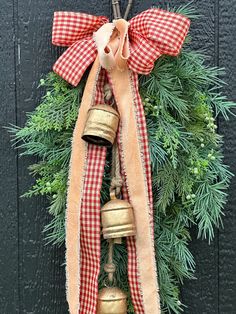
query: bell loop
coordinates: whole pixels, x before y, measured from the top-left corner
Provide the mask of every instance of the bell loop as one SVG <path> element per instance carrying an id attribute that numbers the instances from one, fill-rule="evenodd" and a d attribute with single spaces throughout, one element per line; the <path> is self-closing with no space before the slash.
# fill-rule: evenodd
<path id="1" fill-rule="evenodd" d="M 103 282 L 103 286 L 108 288 L 111 287 L 115 287 L 116 285 L 116 280 L 114 276 L 113 276 L 111 280 L 109 277 L 106 277 Z"/>
<path id="2" fill-rule="evenodd" d="M 121 177 L 113 177 L 111 181 L 110 190 L 110 198 L 113 199 L 120 198 L 121 190 L 123 183 L 123 181 Z M 115 194 L 115 198 L 114 196 Z"/>
<path id="3" fill-rule="evenodd" d="M 116 189 L 115 188 L 113 189 L 110 188 L 110 199 L 112 200 L 116 200 L 117 199 L 116 194 Z"/>
<path id="4" fill-rule="evenodd" d="M 108 263 L 104 265 L 104 271 L 107 273 L 115 273 L 116 269 L 116 267 L 114 263 Z"/>
<path id="5" fill-rule="evenodd" d="M 104 100 L 106 104 L 112 97 L 112 90 L 109 83 L 108 83 L 104 85 Z"/>
<path id="6" fill-rule="evenodd" d="M 123 183 L 123 182 L 120 171 L 121 171 L 120 167 L 120 163 L 119 152 L 117 142 L 115 142 L 112 149 L 112 170 L 111 172 L 112 178 L 110 186 L 110 193 L 111 199 L 112 199 L 120 198 L 121 194 L 121 190 Z M 115 198 L 114 197 L 115 194 Z"/>

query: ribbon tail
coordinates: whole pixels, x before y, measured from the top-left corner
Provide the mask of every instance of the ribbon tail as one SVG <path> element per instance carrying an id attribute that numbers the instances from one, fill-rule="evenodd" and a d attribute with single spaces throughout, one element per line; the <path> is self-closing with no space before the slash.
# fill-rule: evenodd
<path id="1" fill-rule="evenodd" d="M 137 96 L 133 87 L 133 82 L 131 78 L 131 74 L 127 68 L 123 72 L 113 69 L 110 73 L 110 77 L 119 112 L 121 117 L 121 129 L 120 140 L 121 144 L 122 166 L 126 180 L 126 184 L 128 191 L 129 199 L 134 209 L 135 220 L 137 233 L 136 238 L 136 245 L 138 272 L 139 281 L 143 302 L 144 314 L 161 314 L 160 308 L 159 291 L 158 285 L 153 235 L 153 227 L 151 203 L 149 197 L 149 184 L 145 167 L 145 163 L 143 153 L 144 153 L 142 141 L 142 132 L 140 129 L 144 126 L 138 124 L 138 119 L 139 113 L 136 106 Z M 136 313 L 142 313 L 140 311 Z"/>
<path id="2" fill-rule="evenodd" d="M 69 179 L 69 183 L 67 199 L 66 222 L 66 274 L 67 280 L 66 284 L 67 288 L 67 299 L 69 306 L 69 310 L 71 314 L 78 314 L 80 307 L 79 301 L 80 299 L 80 284 L 81 280 L 80 271 L 80 239 L 81 225 L 80 227 L 82 201 L 84 190 L 85 176 L 87 165 L 88 146 L 81 138 L 86 120 L 88 110 L 93 103 L 95 94 L 95 87 L 98 76 L 100 70 L 100 66 L 98 60 L 96 60 L 92 68 L 88 78 L 83 97 L 79 112 L 79 114 L 73 134 L 72 151 L 70 163 Z M 87 314 L 86 310 L 80 313 Z"/>

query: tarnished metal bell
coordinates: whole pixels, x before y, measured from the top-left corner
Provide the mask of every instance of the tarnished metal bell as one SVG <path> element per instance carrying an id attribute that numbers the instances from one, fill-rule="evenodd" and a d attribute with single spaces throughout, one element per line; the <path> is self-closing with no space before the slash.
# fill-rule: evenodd
<path id="1" fill-rule="evenodd" d="M 108 287 L 101 290 L 100 291 L 98 297 L 97 310 L 97 314 L 127 314 L 127 296 L 123 291 L 116 287 Z"/>
<path id="2" fill-rule="evenodd" d="M 102 231 L 104 239 L 112 239 L 126 237 L 135 235 L 135 227 L 133 209 L 130 203 L 124 200 L 117 199 L 116 197 L 111 195 L 111 200 L 103 206 L 101 210 Z"/>
<path id="3" fill-rule="evenodd" d="M 96 105 L 90 108 L 88 112 L 88 116 L 82 137 L 82 139 L 92 144 L 103 146 L 112 146 L 116 137 L 116 134 L 119 122 L 119 113 L 113 108 L 109 105 L 103 104 L 105 105 Z"/>

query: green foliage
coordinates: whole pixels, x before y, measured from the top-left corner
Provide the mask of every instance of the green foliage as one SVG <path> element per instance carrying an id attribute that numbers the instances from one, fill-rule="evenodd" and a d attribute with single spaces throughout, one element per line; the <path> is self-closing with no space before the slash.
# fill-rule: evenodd
<path id="1" fill-rule="evenodd" d="M 24 197 L 40 196 L 38 195 L 46 196 L 49 200 L 49 213 L 54 217 L 49 225 L 45 227 L 46 242 L 56 244 L 63 244 L 65 236 L 64 225 L 66 198 L 66 194 L 68 171 L 71 149 L 71 141 L 73 129 L 78 115 L 78 105 L 82 95 L 83 87 L 83 83 L 76 89 L 71 87 L 62 79 L 54 73 L 49 73 L 45 79 L 41 79 L 39 87 L 47 90 L 46 94 L 42 99 L 41 103 L 34 112 L 28 114 L 28 118 L 24 128 L 20 128 L 12 126 L 9 131 L 14 134 L 14 140 L 16 147 L 20 148 L 21 156 L 26 155 L 32 155 L 38 157 L 39 162 L 29 167 L 30 172 L 36 179 L 34 184 L 29 191 L 25 193 Z"/>
<path id="2" fill-rule="evenodd" d="M 200 16 L 196 11 L 194 5 L 194 0 L 191 1 L 187 3 L 187 4 L 172 8 L 173 7 L 167 6 L 167 8 L 168 10 L 176 13 L 181 14 L 187 17 L 192 20 L 200 17 Z"/>
<path id="3" fill-rule="evenodd" d="M 221 70 L 205 66 L 203 55 L 185 49 L 178 58 L 163 57 L 158 60 L 152 73 L 147 77 L 141 77 L 141 92 L 143 97 L 147 122 L 151 159 L 154 196 L 155 222 L 155 239 L 161 299 L 163 312 L 180 313 L 183 307 L 180 301 L 179 287 L 185 278 L 193 278 L 195 265 L 193 257 L 188 248 L 190 237 L 189 228 L 194 224 L 198 229 L 198 235 L 211 241 L 214 235 L 214 228 L 220 226 L 222 213 L 227 197 L 227 189 L 232 175 L 224 163 L 221 150 L 222 138 L 217 133 L 217 116 L 221 113 L 226 120 L 235 104 L 226 100 L 219 91 L 223 83 L 219 78 Z M 40 104 L 33 113 L 29 114 L 27 122 L 24 128 L 11 127 L 16 144 L 21 149 L 22 155 L 33 155 L 38 157 L 39 162 L 29 168 L 35 179 L 35 184 L 24 196 L 30 197 L 40 195 L 47 196 L 49 200 L 49 212 L 52 216 L 52 221 L 45 229 L 47 242 L 61 245 L 64 241 L 64 224 L 68 170 L 71 147 L 71 138 L 84 85 L 82 82 L 77 88 L 73 88 L 53 73 L 49 73 L 45 80 L 41 80 L 40 87 L 46 87 L 47 91 Z M 116 246 L 115 255 L 115 262 L 118 266 L 117 281 L 119 286 L 128 291 L 127 272 L 127 255 L 125 243 Z M 105 202 L 108 196 L 110 155 L 108 154 L 101 199 Z M 107 243 L 102 241 L 102 265 L 106 261 Z M 100 285 L 104 279 L 104 273 L 101 272 Z M 133 313 L 131 303 L 129 303 L 129 312 Z"/>
<path id="4" fill-rule="evenodd" d="M 195 52 L 185 50 L 179 58 L 164 57 L 158 60 L 154 70 L 149 77 L 143 77 L 141 83 L 147 121 L 151 154 L 155 211 L 156 243 L 160 289 L 163 310 L 179 313 L 182 306 L 179 300 L 179 292 L 178 287 L 184 278 L 192 278 L 194 270 L 194 259 L 188 249 L 188 244 L 190 240 L 189 227 L 194 223 L 198 229 L 198 235 L 211 241 L 214 235 L 214 227 L 219 227 L 222 223 L 221 218 L 227 195 L 227 190 L 231 174 L 224 163 L 221 150 L 222 140 L 221 136 L 216 133 L 217 125 L 216 117 L 221 113 L 226 120 L 235 104 L 227 101 L 218 91 L 224 83 L 217 77 L 221 71 L 215 68 L 205 67 L 204 62 L 204 56 Z"/>

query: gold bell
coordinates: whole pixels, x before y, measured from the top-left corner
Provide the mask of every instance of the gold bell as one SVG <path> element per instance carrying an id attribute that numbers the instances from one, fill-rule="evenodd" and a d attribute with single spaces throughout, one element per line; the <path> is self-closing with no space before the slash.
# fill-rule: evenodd
<path id="1" fill-rule="evenodd" d="M 119 113 L 113 108 L 109 105 L 103 104 L 105 105 L 96 105 L 90 108 L 88 112 L 88 116 L 82 137 L 82 139 L 89 143 L 101 146 L 112 146 L 116 137 L 116 134 L 119 122 Z"/>
<path id="2" fill-rule="evenodd" d="M 100 290 L 98 297 L 97 310 L 97 314 L 127 314 L 127 297 L 125 293 L 123 291 L 116 287 L 107 287 Z"/>
<path id="3" fill-rule="evenodd" d="M 111 195 L 111 200 L 103 206 L 101 210 L 102 231 L 104 239 L 120 238 L 135 235 L 135 227 L 133 209 L 130 203 L 124 200 L 117 199 L 114 195 Z"/>

